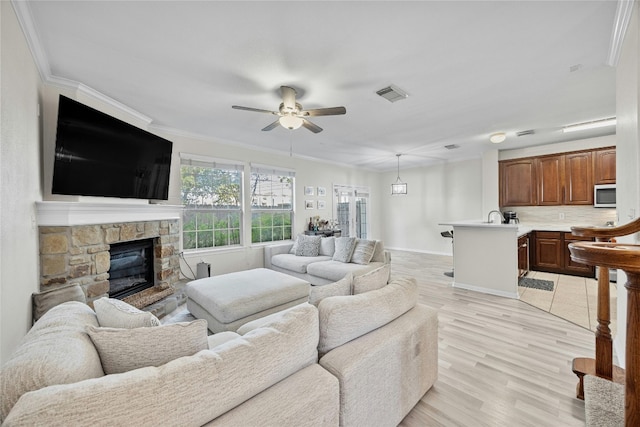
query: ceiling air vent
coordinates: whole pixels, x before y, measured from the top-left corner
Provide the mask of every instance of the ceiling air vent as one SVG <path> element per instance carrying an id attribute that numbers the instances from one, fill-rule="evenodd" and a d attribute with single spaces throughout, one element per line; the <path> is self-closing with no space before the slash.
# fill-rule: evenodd
<path id="1" fill-rule="evenodd" d="M 443 147 L 449 150 L 451 150 L 459 148 L 460 146 L 456 144 L 450 144 Z"/>
<path id="2" fill-rule="evenodd" d="M 393 84 L 389 86 L 384 88 L 377 91 L 376 92 L 378 95 L 386 99 L 391 102 L 394 102 L 408 98 L 408 94 Z"/>
<path id="3" fill-rule="evenodd" d="M 527 130 L 518 132 L 515 134 L 519 137 L 525 136 L 527 135 L 531 135 L 535 134 L 535 132 L 532 128 L 531 130 Z"/>

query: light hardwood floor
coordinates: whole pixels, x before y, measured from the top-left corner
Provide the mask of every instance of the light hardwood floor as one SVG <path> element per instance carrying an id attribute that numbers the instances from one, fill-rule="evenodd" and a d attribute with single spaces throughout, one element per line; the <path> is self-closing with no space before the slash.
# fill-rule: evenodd
<path id="1" fill-rule="evenodd" d="M 392 251 L 392 276 L 413 276 L 418 280 L 420 302 L 439 310 L 439 377 L 433 388 L 427 393 L 400 424 L 406 427 L 446 426 L 584 426 L 584 402 L 574 398 L 577 379 L 571 370 L 571 360 L 577 356 L 594 357 L 594 337 L 593 332 L 520 301 L 451 288 L 451 279 L 443 275 L 452 268 L 451 257 L 399 251 Z"/>

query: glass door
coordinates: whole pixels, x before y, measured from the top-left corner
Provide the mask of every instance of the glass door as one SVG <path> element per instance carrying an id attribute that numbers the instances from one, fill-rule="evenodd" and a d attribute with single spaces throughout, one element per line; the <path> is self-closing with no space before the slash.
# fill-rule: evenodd
<path id="1" fill-rule="evenodd" d="M 365 187 L 346 186 L 334 185 L 335 209 L 335 214 L 342 236 L 346 237 L 353 236 L 363 239 L 367 239 L 369 232 L 369 189 Z"/>

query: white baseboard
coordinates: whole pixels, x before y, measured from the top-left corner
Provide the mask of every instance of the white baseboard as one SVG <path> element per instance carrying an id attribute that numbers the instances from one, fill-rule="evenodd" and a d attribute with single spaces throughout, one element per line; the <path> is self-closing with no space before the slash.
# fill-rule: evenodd
<path id="1" fill-rule="evenodd" d="M 426 254 L 445 256 L 450 256 L 451 258 L 452 254 L 450 253 L 438 252 L 425 250 L 413 249 L 407 248 L 393 247 L 386 246 L 385 249 L 392 250 L 421 253 Z"/>
<path id="2" fill-rule="evenodd" d="M 452 285 L 455 288 L 465 289 L 482 293 L 508 298 L 515 299 L 519 299 L 519 292 L 510 292 L 486 288 L 473 285 L 470 285 L 457 282 L 454 281 Z"/>

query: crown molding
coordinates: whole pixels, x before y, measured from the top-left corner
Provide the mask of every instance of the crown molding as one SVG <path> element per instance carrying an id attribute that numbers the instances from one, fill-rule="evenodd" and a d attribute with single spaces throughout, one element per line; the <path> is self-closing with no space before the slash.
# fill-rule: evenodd
<path id="1" fill-rule="evenodd" d="M 148 125 L 153 121 L 153 119 L 109 97 L 94 89 L 79 82 L 53 75 L 51 69 L 46 53 L 40 41 L 40 38 L 33 21 L 30 7 L 28 1 L 20 0 L 12 0 L 11 2 L 24 35 L 35 62 L 42 81 L 46 84 L 65 89 L 69 89 L 77 91 L 87 96 L 110 106 Z"/>
<path id="2" fill-rule="evenodd" d="M 33 22 L 31 11 L 29 4 L 29 2 L 21 0 L 12 0 L 11 3 L 16 14 L 20 26 L 22 30 L 37 67 L 41 80 L 46 81 L 51 77 L 51 68 L 45 52 L 41 45 L 39 36 Z"/>
<path id="3" fill-rule="evenodd" d="M 633 0 L 618 0 L 617 5 L 616 14 L 614 18 L 614 23 L 611 36 L 611 43 L 609 53 L 606 64 L 613 67 L 616 67 L 618 62 L 625 35 L 630 21 L 633 8 L 635 1 Z"/>

